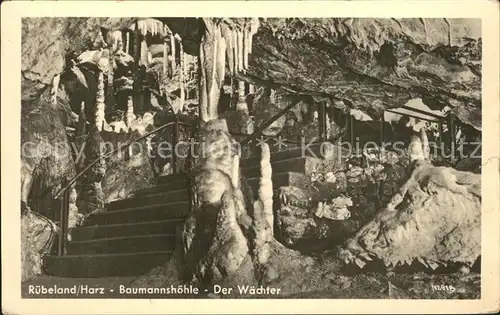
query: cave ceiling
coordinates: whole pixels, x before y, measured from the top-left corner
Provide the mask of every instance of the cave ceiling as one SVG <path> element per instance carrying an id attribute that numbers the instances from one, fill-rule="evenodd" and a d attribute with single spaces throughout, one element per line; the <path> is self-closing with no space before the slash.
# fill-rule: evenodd
<path id="1" fill-rule="evenodd" d="M 260 26 L 253 39 L 253 49 L 250 59 L 250 66 L 247 72 L 238 76 L 255 84 L 282 88 L 290 94 L 304 94 L 341 100 L 350 107 L 359 108 L 375 118 L 380 116 L 386 108 L 400 107 L 411 99 L 420 98 L 432 109 L 442 109 L 448 105 L 462 121 L 481 129 L 481 37 L 480 20 L 468 19 L 417 19 L 327 18 L 269 18 L 260 20 Z M 175 32 L 179 33 L 186 42 L 186 51 L 191 54 L 197 54 L 203 26 L 202 20 L 191 18 L 160 18 Z M 237 27 L 242 19 L 224 19 L 224 22 Z"/>
<path id="2" fill-rule="evenodd" d="M 481 129 L 481 21 L 477 19 L 417 19 L 327 18 L 269 18 L 260 20 L 260 26 L 253 38 L 253 50 L 250 56 L 249 69 L 238 77 L 255 84 L 281 88 L 291 94 L 302 94 L 342 101 L 348 106 L 361 109 L 374 118 L 379 117 L 386 108 L 400 107 L 412 98 L 420 98 L 432 109 L 451 108 L 462 121 Z M 40 46 L 44 54 L 33 56 L 37 51 L 29 48 L 34 44 L 23 40 L 23 88 L 49 83 L 51 78 L 62 69 L 64 62 L 61 57 L 68 48 L 77 49 L 85 44 L 85 34 L 95 32 L 96 25 L 112 29 L 123 28 L 133 23 L 133 18 L 59 18 L 23 24 L 23 37 L 29 32 L 49 28 L 55 33 L 52 41 Z M 204 28 L 203 20 L 195 18 L 157 18 L 168 25 L 171 30 L 181 36 L 186 54 L 196 55 Z M 236 27 L 245 20 L 235 18 L 222 21 Z M 42 71 L 44 62 L 53 62 L 50 71 Z M 64 36 L 66 40 L 53 40 Z"/>

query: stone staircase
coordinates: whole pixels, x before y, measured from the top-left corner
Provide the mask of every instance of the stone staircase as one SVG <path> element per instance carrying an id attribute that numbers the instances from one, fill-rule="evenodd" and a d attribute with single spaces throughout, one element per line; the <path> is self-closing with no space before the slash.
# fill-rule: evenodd
<path id="1" fill-rule="evenodd" d="M 159 178 L 157 185 L 136 191 L 133 197 L 108 203 L 105 207 L 105 211 L 89 216 L 81 227 L 72 230 L 72 239 L 67 245 L 67 254 L 61 257 L 49 255 L 44 258 L 44 267 L 47 274 L 55 276 L 82 278 L 95 277 L 136 276 L 144 273 L 154 267 L 166 262 L 174 250 L 176 228 L 183 223 L 189 208 L 188 182 L 186 177 L 181 175 L 173 175 Z M 300 147 L 273 153 L 270 158 L 273 171 L 273 185 L 275 190 L 280 187 L 290 185 L 300 186 L 311 181 L 307 173 L 309 164 L 321 162 L 317 157 L 303 156 Z M 256 194 L 260 175 L 259 157 L 241 160 L 242 173 Z M 310 146 L 312 152 L 319 157 L 320 145 Z"/>

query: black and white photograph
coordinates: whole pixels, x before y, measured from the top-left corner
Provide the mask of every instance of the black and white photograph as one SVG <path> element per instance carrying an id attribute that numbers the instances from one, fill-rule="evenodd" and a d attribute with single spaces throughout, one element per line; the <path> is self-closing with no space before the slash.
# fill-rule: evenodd
<path id="1" fill-rule="evenodd" d="M 483 113 L 483 27 L 481 18 L 429 17 L 359 17 L 171 16 L 161 9 L 148 16 L 113 17 L 102 11 L 96 16 L 27 16 L 21 18 L 20 152 L 13 153 L 20 158 L 20 262 L 22 299 L 357 299 L 478 300 L 484 297 L 482 259 L 484 250 L 482 179 L 484 160 Z"/>

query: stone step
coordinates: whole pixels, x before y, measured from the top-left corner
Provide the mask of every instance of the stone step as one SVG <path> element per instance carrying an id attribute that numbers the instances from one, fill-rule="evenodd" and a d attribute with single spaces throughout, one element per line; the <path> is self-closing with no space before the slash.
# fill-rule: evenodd
<path id="1" fill-rule="evenodd" d="M 184 219 L 173 219 L 171 220 L 155 221 L 135 223 L 113 224 L 109 225 L 90 226 L 75 228 L 71 231 L 72 241 L 80 241 L 114 237 L 129 237 L 145 235 L 164 234 L 170 234 L 175 233 L 176 227 L 184 223 Z"/>
<path id="2" fill-rule="evenodd" d="M 311 182 L 310 177 L 306 175 L 301 173 L 291 172 L 284 172 L 286 173 L 273 174 L 272 178 L 273 184 L 273 190 L 276 190 L 284 186 L 293 186 L 302 188 L 306 188 Z M 248 185 L 251 187 L 255 197 L 258 193 L 259 182 L 260 178 L 258 176 L 253 178 L 248 178 L 247 181 Z"/>
<path id="3" fill-rule="evenodd" d="M 165 181 L 167 182 L 160 184 L 159 182 L 157 185 L 150 187 L 137 190 L 132 194 L 135 196 L 142 196 L 166 192 L 170 191 L 183 189 L 187 189 L 188 185 L 188 182 L 186 178 L 183 180 L 177 180 L 169 182 L 167 181 L 169 180 L 162 176 L 158 177 L 158 181 Z"/>
<path id="4" fill-rule="evenodd" d="M 182 188 L 177 190 L 168 190 L 161 192 L 152 193 L 144 196 L 140 196 L 114 201 L 106 204 L 106 211 L 114 211 L 122 209 L 148 205 L 163 204 L 169 202 L 185 201 L 189 201 L 188 192 L 186 188 Z"/>
<path id="5" fill-rule="evenodd" d="M 53 276 L 77 278 L 117 277 L 122 276 L 138 276 L 147 272 L 157 266 L 165 264 L 172 255 L 172 251 L 156 251 L 154 252 L 143 252 L 131 253 L 109 254 L 83 255 L 77 255 L 53 256 L 49 255 L 44 257 L 44 270 L 46 274 Z"/>
<path id="6" fill-rule="evenodd" d="M 116 224 L 122 224 L 126 223 L 131 224 L 140 222 L 159 221 L 170 219 L 183 219 L 187 215 L 189 208 L 189 202 L 185 201 L 175 202 L 162 204 L 148 205 L 135 207 L 112 211 L 105 211 L 93 214 L 85 219 L 83 226 L 107 225 Z"/>
<path id="7" fill-rule="evenodd" d="M 69 255 L 98 254 L 129 253 L 152 251 L 173 250 L 175 245 L 175 233 L 173 234 L 144 235 L 129 237 L 117 237 L 80 241 L 72 241 L 68 243 L 67 252 Z"/>
<path id="8" fill-rule="evenodd" d="M 187 182 L 187 176 L 184 174 L 173 174 L 175 175 L 160 176 L 158 177 L 157 182 L 157 183 L 161 185 L 165 185 L 169 184 L 175 186 L 175 185 L 179 185 L 184 182 Z"/>
<path id="9" fill-rule="evenodd" d="M 302 150 L 302 147 L 298 147 L 280 150 L 280 151 L 271 152 L 271 163 L 284 160 L 288 160 L 294 158 L 299 158 L 309 156 L 309 157 L 324 158 L 323 153 L 324 149 L 321 147 L 321 143 L 317 143 L 307 146 L 307 143 L 303 146 L 304 150 Z M 260 157 L 253 157 L 251 158 L 243 159 L 239 162 L 242 168 L 256 166 L 260 164 Z"/>
<path id="10" fill-rule="evenodd" d="M 302 173 L 294 172 L 285 172 L 281 173 L 276 173 L 272 175 L 273 185 L 273 189 L 277 189 L 283 186 L 290 186 L 288 185 L 304 188 L 310 184 L 311 182 L 310 176 L 306 175 Z M 254 177 L 250 178 L 247 178 L 247 183 L 252 189 L 255 197 L 258 192 L 259 184 L 259 177 Z M 186 194 L 188 193 L 186 188 L 185 190 Z"/>
<path id="11" fill-rule="evenodd" d="M 277 174 L 289 172 L 301 173 L 309 176 L 313 169 L 317 169 L 316 165 L 322 165 L 323 160 L 317 158 L 309 157 L 298 157 L 286 160 L 282 160 L 271 163 L 271 166 L 273 174 Z M 252 178 L 260 176 L 260 164 L 246 168 L 242 168 L 243 175 L 247 178 Z"/>

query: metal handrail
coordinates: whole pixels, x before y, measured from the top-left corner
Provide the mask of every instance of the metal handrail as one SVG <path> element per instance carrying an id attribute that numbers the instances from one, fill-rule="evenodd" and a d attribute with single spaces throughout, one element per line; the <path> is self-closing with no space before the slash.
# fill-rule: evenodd
<path id="1" fill-rule="evenodd" d="M 270 119 L 263 124 L 255 131 L 240 142 L 242 146 L 247 144 L 253 140 L 254 140 L 268 127 L 273 123 L 280 118 L 285 114 L 292 108 L 296 106 L 300 101 L 300 99 L 298 99 L 293 102 L 284 108 Z"/>
<path id="2" fill-rule="evenodd" d="M 105 154 L 101 157 L 96 159 L 89 164 L 79 173 L 71 180 L 68 183 L 68 184 L 61 189 L 56 193 L 54 198 L 56 199 L 61 196 L 62 193 L 69 188 L 83 175 L 94 165 L 103 159 L 108 158 L 118 152 L 128 147 L 132 144 L 160 131 L 174 124 L 178 125 L 182 125 L 191 127 L 190 124 L 179 121 L 173 121 L 175 122 L 170 122 L 159 127 L 155 129 L 136 139 L 132 140 L 116 149 Z"/>
<path id="3" fill-rule="evenodd" d="M 116 149 L 109 152 L 89 163 L 86 167 L 70 180 L 63 179 L 62 183 L 63 187 L 55 195 L 54 199 L 58 199 L 62 195 L 60 211 L 60 228 L 58 248 L 58 255 L 60 256 L 64 255 L 66 246 L 68 227 L 69 203 L 69 188 L 94 165 L 103 159 L 109 158 L 110 157 L 136 142 L 144 139 L 163 130 L 172 125 L 175 127 L 174 132 L 174 142 L 179 141 L 179 126 L 193 127 L 194 125 L 180 121 L 177 114 L 174 121 L 165 124 L 135 139 L 130 141 Z M 175 166 L 175 161 L 172 162 Z"/>

